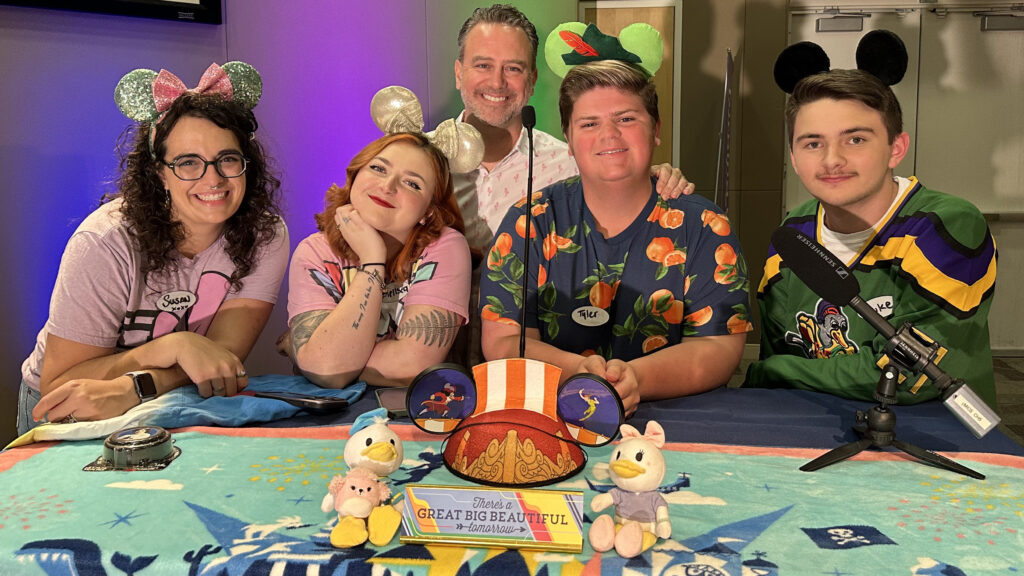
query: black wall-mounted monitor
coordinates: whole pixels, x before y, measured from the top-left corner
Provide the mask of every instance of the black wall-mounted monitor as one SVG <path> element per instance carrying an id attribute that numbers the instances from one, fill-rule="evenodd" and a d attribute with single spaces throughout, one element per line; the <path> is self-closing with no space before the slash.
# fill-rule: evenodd
<path id="1" fill-rule="evenodd" d="M 221 0 L 87 0 L 0 0 L 0 5 L 8 5 L 112 14 L 212 24 L 222 24 Z"/>

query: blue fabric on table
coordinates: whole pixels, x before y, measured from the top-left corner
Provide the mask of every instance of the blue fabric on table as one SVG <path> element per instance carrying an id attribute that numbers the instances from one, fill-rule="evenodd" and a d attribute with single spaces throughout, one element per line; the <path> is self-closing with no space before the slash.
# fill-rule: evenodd
<path id="1" fill-rule="evenodd" d="M 193 385 L 176 389 L 171 394 L 180 392 L 180 396 L 163 407 L 148 424 L 169 428 L 200 425 L 238 426 L 287 418 L 297 413 L 302 409 L 281 400 L 250 396 L 244 393 L 233 397 L 221 397 L 201 398 Z M 343 398 L 352 403 L 359 398 L 366 388 L 366 382 L 359 382 L 343 389 L 324 389 L 312 383 L 302 376 L 265 375 L 250 377 L 246 392 L 265 392 L 294 393 L 334 398 Z"/>
<path id="2" fill-rule="evenodd" d="M 351 404 L 357 401 L 366 389 L 366 382 L 357 382 L 343 389 L 324 389 L 312 383 L 302 376 L 266 375 L 250 377 L 244 393 L 230 397 L 201 398 L 195 386 L 183 386 L 133 408 L 121 416 L 99 421 L 62 424 L 50 423 L 37 426 L 11 443 L 10 447 L 41 441 L 60 440 L 80 440 L 102 438 L 118 430 L 133 426 L 150 425 L 172 428 L 209 425 L 231 427 L 268 422 L 295 416 L 302 409 L 281 400 L 255 397 L 247 394 L 254 392 L 294 393 L 346 399 Z"/>

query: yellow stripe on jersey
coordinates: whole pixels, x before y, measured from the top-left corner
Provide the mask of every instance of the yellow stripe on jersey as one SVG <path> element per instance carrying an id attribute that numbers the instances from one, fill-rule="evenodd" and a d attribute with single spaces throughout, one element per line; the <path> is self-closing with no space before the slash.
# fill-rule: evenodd
<path id="1" fill-rule="evenodd" d="M 767 259 L 764 268 L 764 272 L 758 289 L 758 293 L 763 293 L 764 289 L 770 280 L 779 274 L 779 270 L 782 259 L 777 253 Z"/>
<path id="2" fill-rule="evenodd" d="M 892 237 L 882 246 L 875 246 L 865 254 L 860 263 L 861 266 L 874 267 L 881 262 L 902 258 L 901 269 L 915 278 L 920 287 L 944 300 L 959 310 L 967 312 L 979 306 L 985 295 L 993 287 L 996 276 L 996 261 L 994 257 L 990 262 L 985 275 L 972 285 L 949 277 L 931 263 L 916 244 L 916 237 L 912 236 Z"/>

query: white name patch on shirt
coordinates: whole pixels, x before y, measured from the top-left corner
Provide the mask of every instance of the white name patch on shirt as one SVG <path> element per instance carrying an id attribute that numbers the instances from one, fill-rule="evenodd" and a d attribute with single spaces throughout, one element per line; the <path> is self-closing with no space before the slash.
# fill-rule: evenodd
<path id="1" fill-rule="evenodd" d="M 893 313 L 894 305 L 892 296 L 880 296 L 867 301 L 867 304 L 871 306 L 878 314 L 885 318 L 890 317 Z"/>
<path id="2" fill-rule="evenodd" d="M 162 295 L 157 302 L 157 307 L 163 311 L 172 312 L 176 312 L 188 309 L 196 303 L 197 299 L 196 295 L 188 291 L 174 291 Z"/>
<path id="3" fill-rule="evenodd" d="M 591 327 L 603 325 L 609 321 L 609 313 L 604 309 L 592 306 L 585 306 L 575 309 L 572 313 L 573 320 L 579 325 Z"/>

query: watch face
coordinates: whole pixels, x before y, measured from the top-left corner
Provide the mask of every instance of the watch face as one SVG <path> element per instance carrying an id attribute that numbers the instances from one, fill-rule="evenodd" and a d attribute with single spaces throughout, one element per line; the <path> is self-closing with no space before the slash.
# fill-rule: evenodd
<path id="1" fill-rule="evenodd" d="M 147 372 L 132 373 L 133 381 L 137 394 L 142 401 L 150 400 L 156 397 L 157 393 L 153 376 Z"/>

